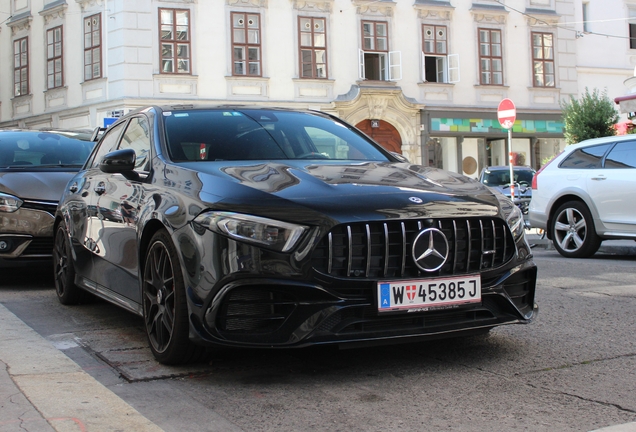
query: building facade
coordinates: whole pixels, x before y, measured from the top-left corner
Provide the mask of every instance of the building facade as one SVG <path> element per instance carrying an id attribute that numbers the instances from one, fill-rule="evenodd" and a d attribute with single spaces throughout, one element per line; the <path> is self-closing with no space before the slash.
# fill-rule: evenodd
<path id="1" fill-rule="evenodd" d="M 512 151 L 515 164 L 537 166 L 564 147 L 560 102 L 579 95 L 586 87 L 605 89 L 611 98 L 627 93 L 622 81 L 633 75 L 635 51 L 630 35 L 636 2 L 625 0 L 351 0 L 3 0 L 0 9 L 0 127 L 55 128 L 93 128 L 138 107 L 150 104 L 251 104 L 316 109 L 332 113 L 357 126 L 389 150 L 405 155 L 410 161 L 438 167 L 476 177 L 483 166 L 508 164 L 507 133 L 497 122 L 497 106 L 504 97 L 515 101 L 517 115 L 512 131 Z"/>

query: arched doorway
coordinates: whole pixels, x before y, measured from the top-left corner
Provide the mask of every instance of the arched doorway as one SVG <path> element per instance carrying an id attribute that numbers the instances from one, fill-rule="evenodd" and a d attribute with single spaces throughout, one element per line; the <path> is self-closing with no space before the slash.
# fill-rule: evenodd
<path id="1" fill-rule="evenodd" d="M 402 154 L 402 141 L 398 130 L 389 123 L 381 120 L 364 120 L 355 126 L 377 142 L 383 147 L 388 150 L 397 153 Z"/>

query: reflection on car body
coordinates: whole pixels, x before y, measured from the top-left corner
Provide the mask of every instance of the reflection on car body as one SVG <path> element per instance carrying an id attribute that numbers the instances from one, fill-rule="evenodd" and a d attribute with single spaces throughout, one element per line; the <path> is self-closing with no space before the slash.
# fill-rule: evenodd
<path id="1" fill-rule="evenodd" d="M 196 360 L 208 345 L 247 347 L 296 347 L 328 343 L 357 344 L 404 341 L 483 332 L 501 324 L 530 322 L 538 310 L 534 302 L 536 267 L 524 235 L 522 213 L 509 200 L 467 177 L 400 161 L 351 126 L 325 113 L 254 107 L 146 107 L 119 119 L 103 136 L 81 172 L 70 181 L 56 214 L 56 291 L 62 304 L 76 303 L 87 290 L 142 316 L 153 355 L 164 364 Z M 78 223 L 77 210 L 91 208 L 86 222 Z M 118 217 L 96 218 L 103 207 Z"/>

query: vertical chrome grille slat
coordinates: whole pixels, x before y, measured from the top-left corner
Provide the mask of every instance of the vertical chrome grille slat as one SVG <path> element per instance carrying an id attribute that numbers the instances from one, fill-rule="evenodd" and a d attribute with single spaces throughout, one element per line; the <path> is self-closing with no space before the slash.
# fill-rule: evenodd
<path id="1" fill-rule="evenodd" d="M 479 220 L 480 235 L 481 237 L 480 255 L 481 255 L 478 268 L 481 270 L 484 266 L 484 260 L 483 256 L 486 249 L 485 248 L 484 227 L 482 221 L 483 220 Z"/>
<path id="2" fill-rule="evenodd" d="M 491 268 L 495 268 L 496 258 L 497 245 L 496 232 L 496 227 L 494 221 L 495 220 L 491 220 L 492 233 L 493 239 L 493 249 L 494 253 L 492 255 Z"/>
<path id="3" fill-rule="evenodd" d="M 352 233 L 351 226 L 347 225 L 348 247 L 347 271 L 347 273 L 348 278 L 351 274 L 353 248 L 352 245 Z"/>
<path id="4" fill-rule="evenodd" d="M 366 265 L 366 269 L 365 273 L 366 277 L 369 277 L 370 272 L 371 258 L 371 236 L 369 223 L 364 226 L 366 227 L 367 245 L 367 254 Z"/>
<path id="5" fill-rule="evenodd" d="M 389 231 L 387 223 L 382 224 L 384 228 L 385 248 L 384 270 L 384 276 L 386 277 L 388 274 L 389 254 L 390 250 L 389 245 L 390 244 L 389 237 Z"/>
<path id="6" fill-rule="evenodd" d="M 459 247 L 458 244 L 458 235 L 456 222 L 454 219 L 453 222 L 454 243 L 454 247 L 453 266 L 453 274 L 455 274 L 457 270 L 457 260 Z"/>
<path id="7" fill-rule="evenodd" d="M 471 254 L 472 242 L 471 229 L 470 220 L 466 220 L 467 230 L 467 247 L 466 268 L 466 272 L 470 272 L 470 258 Z"/>
<path id="8" fill-rule="evenodd" d="M 401 222 L 402 240 L 402 255 L 401 272 L 401 276 L 404 276 L 406 264 L 406 230 L 404 222 Z"/>
<path id="9" fill-rule="evenodd" d="M 333 265 L 333 236 L 331 232 L 329 232 L 328 237 L 328 266 L 327 273 L 330 274 L 332 273 Z"/>

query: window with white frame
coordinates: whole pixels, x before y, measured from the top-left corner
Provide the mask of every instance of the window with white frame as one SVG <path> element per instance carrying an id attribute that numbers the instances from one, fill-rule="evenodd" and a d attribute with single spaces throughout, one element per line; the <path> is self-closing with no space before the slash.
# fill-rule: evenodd
<path id="1" fill-rule="evenodd" d="M 166 74 L 191 74 L 191 69 L 190 27 L 189 10 L 177 9 L 159 9 L 160 21 L 160 43 L 161 65 L 160 72 Z"/>
<path id="2" fill-rule="evenodd" d="M 300 78 L 311 78 L 318 79 L 327 78 L 327 49 L 326 22 L 325 18 L 299 17 L 299 38 Z"/>
<path id="3" fill-rule="evenodd" d="M 28 37 L 22 38 L 14 41 L 14 96 L 23 96 L 29 94 L 29 71 L 28 48 Z"/>
<path id="4" fill-rule="evenodd" d="M 101 43 L 101 13 L 100 13 L 84 18 L 84 80 L 89 80 L 99 78 L 102 76 Z"/>
<path id="5" fill-rule="evenodd" d="M 532 32 L 533 72 L 533 85 L 536 87 L 555 87 L 554 45 L 554 37 L 552 33 Z"/>
<path id="6" fill-rule="evenodd" d="M 478 30 L 479 40 L 480 82 L 481 85 L 503 85 L 502 35 L 500 30 L 479 28 Z"/>
<path id="7" fill-rule="evenodd" d="M 629 48 L 632 49 L 636 49 L 636 9 L 630 8 L 629 9 Z"/>
<path id="8" fill-rule="evenodd" d="M 232 12 L 231 16 L 232 24 L 232 51 L 233 67 L 232 74 L 235 76 L 262 76 L 261 43 L 261 27 L 260 14 L 254 13 L 246 13 Z"/>
<path id="9" fill-rule="evenodd" d="M 389 51 L 389 46 L 388 23 L 377 21 L 362 21 L 362 48 L 359 52 L 359 78 L 369 80 L 392 81 L 400 80 L 402 78 L 401 59 L 401 52 L 397 51 Z"/>
<path id="10" fill-rule="evenodd" d="M 423 35 L 422 65 L 423 75 L 422 79 L 424 82 L 447 83 L 452 83 L 459 82 L 459 56 L 456 54 L 448 54 L 448 49 L 447 26 L 424 24 L 422 27 Z"/>
<path id="11" fill-rule="evenodd" d="M 54 28 L 47 30 L 46 34 L 47 46 L 47 89 L 52 89 L 64 86 L 63 85 L 63 32 L 62 25 Z"/>

